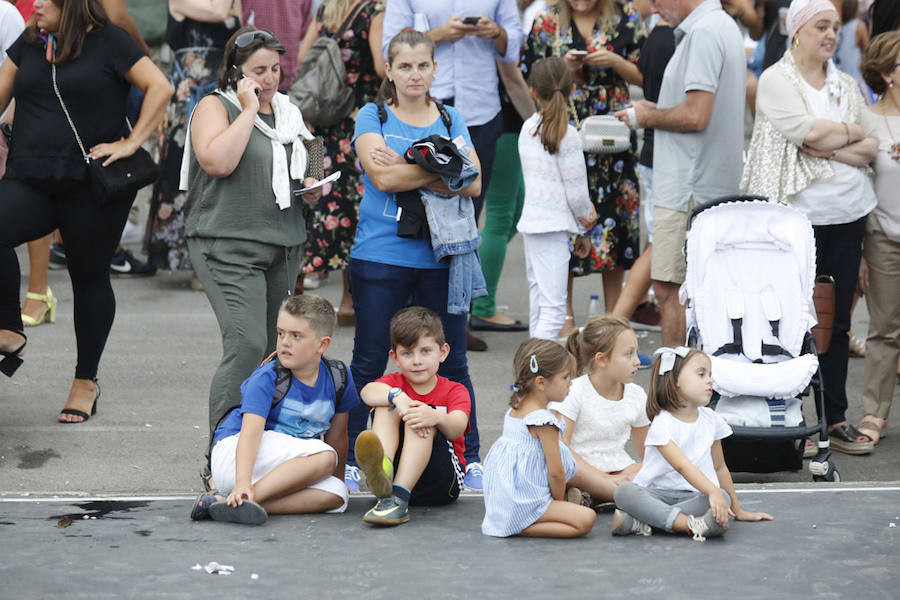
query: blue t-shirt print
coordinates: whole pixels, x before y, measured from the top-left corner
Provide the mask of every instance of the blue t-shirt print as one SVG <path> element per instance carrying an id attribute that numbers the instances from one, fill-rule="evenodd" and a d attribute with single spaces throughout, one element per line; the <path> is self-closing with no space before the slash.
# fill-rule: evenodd
<path id="1" fill-rule="evenodd" d="M 274 407 L 271 406 L 275 385 L 274 361 L 260 367 L 241 384 L 242 406 L 231 411 L 215 432 L 215 442 L 240 432 L 243 413 L 256 414 L 266 418 L 265 430 L 273 430 L 300 438 L 316 438 L 327 432 L 336 413 L 348 412 L 360 402 L 349 368 L 347 368 L 347 384 L 340 402 L 335 403 L 335 387 L 328 365 L 320 361 L 318 377 L 315 386 L 308 386 L 294 377 L 286 397 Z"/>

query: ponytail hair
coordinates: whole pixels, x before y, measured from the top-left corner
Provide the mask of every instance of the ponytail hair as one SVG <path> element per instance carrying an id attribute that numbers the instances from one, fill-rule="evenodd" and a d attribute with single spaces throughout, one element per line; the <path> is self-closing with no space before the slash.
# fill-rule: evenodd
<path id="1" fill-rule="evenodd" d="M 432 61 L 434 61 L 435 45 L 431 37 L 426 33 L 407 28 L 392 38 L 388 45 L 386 59 L 388 64 L 392 66 L 402 44 L 411 48 L 421 45 L 425 45 L 429 50 Z M 397 102 L 397 94 L 395 84 L 386 76 L 382 81 L 377 95 L 376 102 L 381 102 L 396 106 Z M 429 91 L 426 96 L 429 101 L 434 101 Z"/>
<path id="2" fill-rule="evenodd" d="M 536 130 L 547 153 L 554 154 L 558 152 L 560 143 L 566 133 L 569 121 L 568 106 L 568 100 L 574 81 L 574 76 L 562 57 L 550 57 L 538 60 L 532 67 L 528 80 L 529 86 L 539 98 L 539 113 L 540 119 Z"/>
<path id="3" fill-rule="evenodd" d="M 612 352 L 619 335 L 625 331 L 633 331 L 628 320 L 618 316 L 608 314 L 591 318 L 587 324 L 570 335 L 567 341 L 566 348 L 577 360 L 577 370 L 580 375 L 585 369 L 591 365 L 597 353 L 602 353 L 607 355 Z"/>

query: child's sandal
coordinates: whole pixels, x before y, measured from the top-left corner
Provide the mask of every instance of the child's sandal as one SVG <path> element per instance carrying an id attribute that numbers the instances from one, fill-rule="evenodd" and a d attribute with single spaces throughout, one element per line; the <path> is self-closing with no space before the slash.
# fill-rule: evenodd
<path id="1" fill-rule="evenodd" d="M 190 515 L 191 520 L 197 521 L 210 519 L 209 512 L 209 506 L 218 501 L 217 495 L 219 494 L 218 490 L 211 490 L 208 492 L 201 492 L 195 502 Z"/>

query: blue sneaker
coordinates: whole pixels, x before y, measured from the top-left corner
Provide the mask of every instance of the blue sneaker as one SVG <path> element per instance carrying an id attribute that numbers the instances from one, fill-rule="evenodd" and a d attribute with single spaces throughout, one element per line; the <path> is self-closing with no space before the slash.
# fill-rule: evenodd
<path id="1" fill-rule="evenodd" d="M 644 354 L 638 353 L 638 356 L 640 363 L 638 368 L 641 369 L 649 368 L 652 364 L 652 360 L 650 356 Z"/>
<path id="2" fill-rule="evenodd" d="M 359 468 L 356 466 L 347 464 L 345 467 L 345 477 L 344 482 L 350 492 L 360 492 L 360 487 L 361 473 Z"/>
<path id="3" fill-rule="evenodd" d="M 483 468 L 480 462 L 472 462 L 467 465 L 464 480 L 464 485 L 466 489 L 482 491 L 483 489 Z"/>

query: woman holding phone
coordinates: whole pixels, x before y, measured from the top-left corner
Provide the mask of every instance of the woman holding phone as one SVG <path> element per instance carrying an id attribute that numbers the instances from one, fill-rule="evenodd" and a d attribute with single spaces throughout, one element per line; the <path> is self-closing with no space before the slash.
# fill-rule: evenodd
<path id="1" fill-rule="evenodd" d="M 218 89 L 200 101 L 191 118 L 182 171 L 181 189 L 187 189 L 185 230 L 190 258 L 219 322 L 223 340 L 223 359 L 213 378 L 210 391 L 209 427 L 213 432 L 221 419 L 241 403 L 240 385 L 276 344 L 276 318 L 281 301 L 292 293 L 299 268 L 300 251 L 307 237 L 304 204 L 315 204 L 321 193 L 320 187 L 296 198 L 294 192 L 318 181 L 306 176 L 307 154 L 302 140 L 311 138 L 299 110 L 278 88 L 281 77 L 279 57 L 286 50 L 271 32 L 247 27 L 238 30 L 226 43 L 218 78 Z"/>

